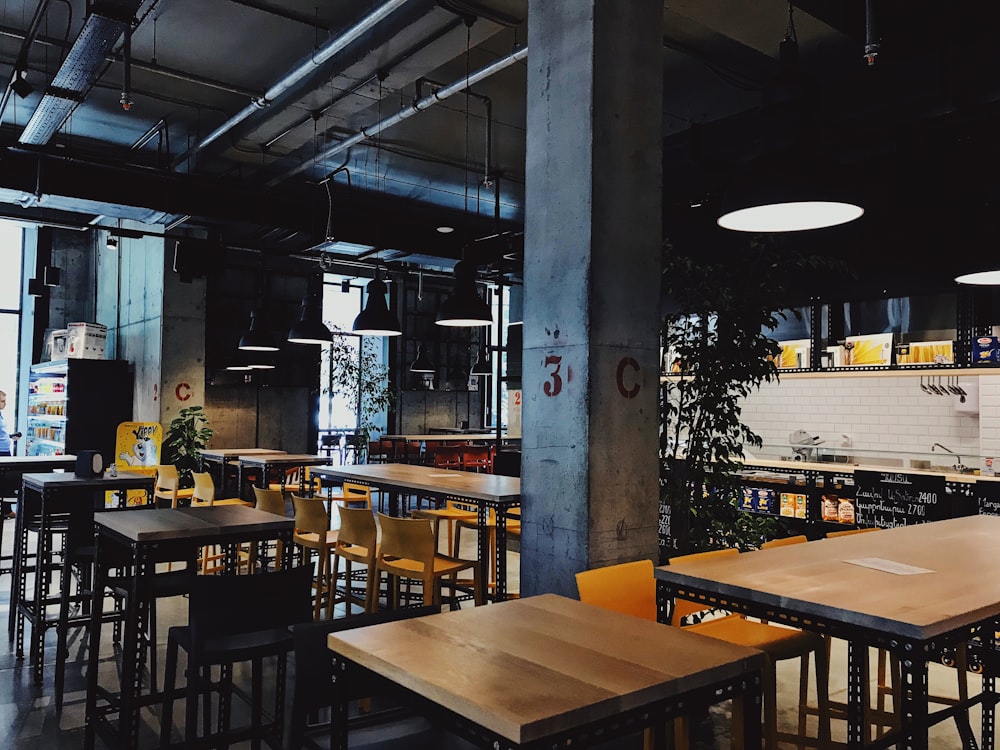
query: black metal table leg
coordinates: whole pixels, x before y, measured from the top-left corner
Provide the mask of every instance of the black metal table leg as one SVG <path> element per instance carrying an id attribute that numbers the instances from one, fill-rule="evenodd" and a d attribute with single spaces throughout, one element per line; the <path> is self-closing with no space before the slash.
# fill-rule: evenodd
<path id="1" fill-rule="evenodd" d="M 495 521 L 496 525 L 495 534 L 495 582 L 494 597 L 495 601 L 504 601 L 507 597 L 507 554 L 506 507 L 500 506 L 495 509 Z"/>
<path id="2" fill-rule="evenodd" d="M 866 724 L 868 700 L 868 645 L 851 639 L 848 643 L 848 683 L 847 706 L 847 744 L 849 748 L 863 748 L 869 731 Z"/>
<path id="3" fill-rule="evenodd" d="M 901 699 L 901 724 L 900 729 L 902 742 L 898 745 L 906 750 L 927 750 L 928 746 L 927 734 L 928 704 L 928 670 L 924 653 L 912 644 L 906 643 L 900 658 L 901 684 L 899 692 Z"/>

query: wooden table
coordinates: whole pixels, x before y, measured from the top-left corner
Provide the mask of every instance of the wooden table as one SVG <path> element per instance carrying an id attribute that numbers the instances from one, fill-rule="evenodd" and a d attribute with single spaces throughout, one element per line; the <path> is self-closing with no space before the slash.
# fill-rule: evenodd
<path id="1" fill-rule="evenodd" d="M 520 478 L 398 463 L 326 466 L 312 468 L 312 475 L 356 482 L 395 492 L 414 492 L 444 501 L 449 499 L 476 505 L 478 514 L 478 559 L 485 564 L 489 557 L 489 540 L 486 531 L 489 520 L 489 508 L 495 511 L 496 546 L 495 553 L 496 584 L 494 591 L 494 600 L 501 601 L 507 597 L 506 564 L 507 541 L 506 532 L 507 509 L 520 504 Z M 399 514 L 398 501 L 392 501 L 390 513 Z"/>
<path id="2" fill-rule="evenodd" d="M 52 472 L 60 469 L 65 470 L 74 468 L 76 459 L 75 455 L 62 455 L 58 456 L 0 456 L 0 497 L 13 497 L 5 493 L 13 490 L 20 497 L 21 477 L 25 472 Z M 5 518 L 4 514 L 0 512 L 0 548 L 2 548 Z M 13 555 L 0 555 L 0 565 L 4 561 L 13 561 Z M 13 567 L 0 567 L 0 573 L 12 573 Z"/>
<path id="3" fill-rule="evenodd" d="M 94 597 L 91 613 L 84 747 L 93 750 L 97 733 L 111 747 L 132 748 L 137 746 L 141 706 L 159 703 L 163 696 L 153 692 L 143 694 L 144 651 L 140 647 L 140 625 L 147 621 L 157 563 L 177 561 L 193 562 L 200 547 L 216 544 L 224 546 L 227 571 L 236 571 L 238 545 L 277 539 L 283 541 L 283 565 L 291 565 L 294 521 L 240 505 L 191 508 L 140 509 L 122 513 L 105 513 L 95 517 L 97 549 Z M 101 603 L 99 596 L 104 587 L 108 571 L 102 560 L 115 546 L 130 551 L 131 573 L 124 618 L 120 690 L 117 694 L 98 685 L 99 654 L 101 631 Z M 117 727 L 110 721 L 113 714 L 118 714 Z"/>
<path id="4" fill-rule="evenodd" d="M 407 695 L 421 710 L 483 748 L 585 746 L 647 727 L 661 734 L 680 703 L 683 713 L 742 694 L 746 708 L 743 729 L 747 748 L 761 748 L 760 681 L 765 658 L 762 652 L 549 594 L 491 605 L 343 631 L 328 635 L 328 645 L 348 675 L 335 683 L 344 688 L 343 700 L 335 700 L 330 749 L 347 748 L 347 690 L 353 668 L 366 668 L 404 688 Z"/>
<path id="5" fill-rule="evenodd" d="M 23 656 L 25 623 L 30 624 L 29 662 L 33 668 L 33 676 L 36 683 L 42 683 L 45 630 L 57 624 L 57 619 L 46 613 L 48 605 L 59 604 L 59 599 L 49 593 L 50 573 L 53 563 L 52 536 L 51 532 L 54 516 L 71 514 L 87 516 L 105 508 L 105 492 L 120 491 L 123 497 L 128 490 L 146 491 L 147 503 L 152 501 L 154 477 L 123 472 L 114 477 L 81 478 L 67 472 L 46 473 L 27 473 L 22 476 L 22 488 L 15 520 L 13 575 L 8 627 L 9 637 L 15 641 L 15 651 L 18 656 Z M 28 525 L 37 520 L 34 566 L 28 564 L 29 553 Z M 33 579 L 32 591 L 29 596 L 27 581 L 31 571 Z"/>
<path id="6" fill-rule="evenodd" d="M 829 634 L 848 641 L 848 748 L 864 747 L 863 707 L 866 701 L 868 646 L 876 646 L 897 654 L 902 665 L 902 683 L 913 688 L 901 691 L 904 748 L 928 748 L 928 726 L 953 716 L 967 747 L 974 747 L 966 707 L 950 707 L 928 716 L 927 662 L 942 649 L 964 643 L 978 633 L 986 650 L 982 694 L 970 702 L 982 702 L 983 724 L 982 748 L 993 748 L 995 690 L 991 655 L 995 648 L 994 635 L 1000 625 L 1000 517 L 972 516 L 745 553 L 732 557 L 689 562 L 657 568 L 656 575 L 661 590 L 659 600 L 668 603 L 675 596 L 704 601 L 720 607 Z"/>
<path id="7" fill-rule="evenodd" d="M 262 454 L 242 454 L 238 456 L 239 465 L 238 472 L 238 478 L 239 496 L 242 497 L 243 485 L 243 473 L 246 468 L 255 468 L 259 469 L 257 484 L 262 489 L 267 488 L 268 484 L 269 472 L 294 468 L 299 468 L 299 492 L 304 493 L 306 489 L 304 467 L 321 465 L 329 463 L 329 459 L 323 455 L 307 454 L 264 453 Z"/>
<path id="8" fill-rule="evenodd" d="M 199 451 L 202 470 L 211 470 L 212 466 L 218 466 L 218 480 L 216 484 L 220 491 L 220 495 L 224 497 L 229 496 L 225 486 L 225 480 L 226 474 L 225 470 L 227 462 L 237 459 L 242 455 L 252 455 L 285 454 L 285 451 L 260 448 L 229 448 L 225 449 L 203 449 Z M 241 495 L 242 486 L 239 486 L 235 495 Z"/>

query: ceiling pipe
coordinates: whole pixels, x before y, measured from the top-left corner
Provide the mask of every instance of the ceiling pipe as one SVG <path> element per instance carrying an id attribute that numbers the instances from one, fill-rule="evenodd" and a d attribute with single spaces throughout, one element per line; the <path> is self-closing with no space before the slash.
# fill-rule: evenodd
<path id="1" fill-rule="evenodd" d="M 434 105 L 439 103 L 456 94 L 461 93 L 475 84 L 526 58 L 529 49 L 525 46 L 506 56 L 445 86 L 391 115 L 367 127 L 361 129 L 357 134 L 353 135 L 310 158 L 279 177 L 274 178 L 267 183 L 268 187 L 272 187 L 284 180 L 312 168 L 316 164 L 352 147 L 365 140 L 379 135 L 385 130 Z"/>
<path id="2" fill-rule="evenodd" d="M 30 49 L 39 31 L 41 23 L 46 14 L 50 0 L 40 0 L 37 6 L 29 27 L 24 37 L 16 59 L 11 71 L 11 76 L 0 100 L 0 119 L 6 109 L 13 86 L 20 76 L 27 72 L 27 60 Z"/>
<path id="3" fill-rule="evenodd" d="M 405 4 L 409 0 L 389 0 L 349 28 L 342 34 L 327 42 L 270 87 L 263 96 L 255 99 L 243 109 L 203 139 L 176 158 L 171 165 L 175 168 L 246 120 L 259 110 L 267 108 L 277 98 L 300 82 L 313 72 L 317 66 L 321 66 L 359 37 L 368 32 L 393 12 Z"/>

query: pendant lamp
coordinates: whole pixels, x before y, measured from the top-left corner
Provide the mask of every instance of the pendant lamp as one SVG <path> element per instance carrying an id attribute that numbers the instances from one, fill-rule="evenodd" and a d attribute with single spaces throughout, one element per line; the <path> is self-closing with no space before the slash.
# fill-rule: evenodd
<path id="1" fill-rule="evenodd" d="M 417 353 L 415 360 L 411 364 L 409 368 L 411 372 L 420 373 L 435 373 L 435 368 L 423 350 L 423 344 L 418 344 Z"/>
<path id="2" fill-rule="evenodd" d="M 320 300 L 318 295 L 307 293 L 303 298 L 302 302 L 300 319 L 289 332 L 287 340 L 292 343 L 313 344 L 323 344 L 332 342 L 332 333 L 322 321 L 321 314 Z"/>
<path id="3" fill-rule="evenodd" d="M 955 282 L 960 284 L 989 286 L 994 285 L 1000 285 L 1000 269 L 982 271 L 960 275 L 954 278 Z"/>
<path id="4" fill-rule="evenodd" d="M 261 315 L 256 309 L 251 312 L 249 329 L 241 338 L 237 347 L 242 350 L 269 352 L 279 351 L 272 332 L 265 327 L 261 321 Z"/>
<path id="5" fill-rule="evenodd" d="M 491 362 L 485 347 L 481 343 L 478 348 L 476 360 L 471 370 L 470 374 L 475 376 L 492 374 L 492 369 Z"/>
<path id="6" fill-rule="evenodd" d="M 250 357 L 249 352 L 237 349 L 230 361 L 226 366 L 225 369 L 229 371 L 250 371 L 252 369 L 250 362 Z"/>
<path id="7" fill-rule="evenodd" d="M 836 165 L 827 159 L 820 163 L 817 158 L 790 153 L 764 155 L 755 159 L 727 190 L 722 199 L 722 212 L 717 220 L 718 226 L 735 231 L 770 233 L 800 231 L 830 227 L 853 221 L 863 215 L 864 209 L 835 184 Z"/>
<path id="8" fill-rule="evenodd" d="M 491 325 L 493 321 L 490 307 L 479 295 L 476 288 L 475 267 L 465 261 L 459 261 L 455 266 L 455 285 L 453 291 L 439 308 L 436 321 L 438 325 L 454 327 L 471 327 Z"/>
<path id="9" fill-rule="evenodd" d="M 378 270 L 376 276 L 367 286 L 368 299 L 362 312 L 355 318 L 352 328 L 353 332 L 360 335 L 379 336 L 397 336 L 402 334 L 401 327 L 395 315 L 389 310 L 386 302 L 387 288 L 384 282 L 378 278 Z"/>

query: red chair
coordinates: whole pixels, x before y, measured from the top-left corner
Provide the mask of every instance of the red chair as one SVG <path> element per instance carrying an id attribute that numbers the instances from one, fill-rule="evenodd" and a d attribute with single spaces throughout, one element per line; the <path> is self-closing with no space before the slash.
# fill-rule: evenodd
<path id="1" fill-rule="evenodd" d="M 464 470 L 480 472 L 481 473 L 492 473 L 491 446 L 463 446 L 461 450 L 462 456 L 461 466 Z"/>

